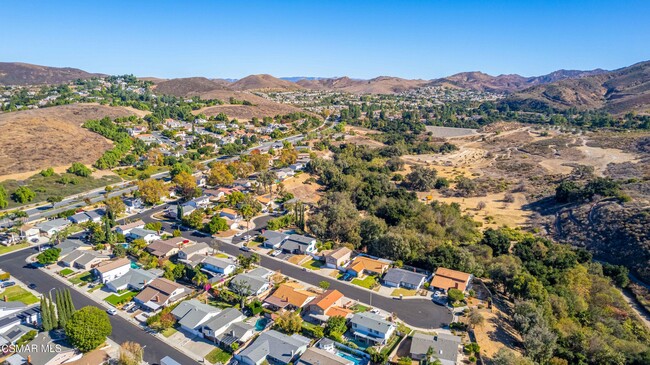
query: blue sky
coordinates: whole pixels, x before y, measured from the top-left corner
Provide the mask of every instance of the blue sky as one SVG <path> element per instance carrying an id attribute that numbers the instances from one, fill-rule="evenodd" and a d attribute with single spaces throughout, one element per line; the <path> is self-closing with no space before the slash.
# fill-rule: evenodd
<path id="1" fill-rule="evenodd" d="M 650 20 L 650 1 L 552 1 L 461 1 L 337 1 L 165 1 L 52 1 L 4 0 L 2 4 L 2 45 L 0 49 L 0 61 L 18 61 L 53 66 L 71 66 L 94 72 L 117 74 L 132 73 L 139 76 L 178 77 L 198 76 L 239 78 L 250 74 L 269 73 L 275 76 L 349 76 L 359 78 L 369 78 L 381 75 L 429 79 L 464 71 L 480 70 L 491 74 L 518 73 L 527 76 L 544 74 L 561 68 L 570 69 L 617 68 L 650 59 Z"/>

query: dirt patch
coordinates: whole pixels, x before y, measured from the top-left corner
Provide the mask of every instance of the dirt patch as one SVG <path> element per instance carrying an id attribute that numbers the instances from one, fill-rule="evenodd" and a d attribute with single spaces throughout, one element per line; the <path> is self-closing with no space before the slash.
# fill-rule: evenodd
<path id="1" fill-rule="evenodd" d="M 317 203 L 323 195 L 321 189 L 321 185 L 314 181 L 307 182 L 308 179 L 312 178 L 316 181 L 316 177 L 306 173 L 302 173 L 297 176 L 288 179 L 283 182 L 285 191 L 292 193 L 294 197 L 305 203 Z"/>
<path id="2" fill-rule="evenodd" d="M 129 108 L 104 106 L 96 104 L 74 104 L 0 114 L 0 162 L 0 176 L 11 174 L 37 171 L 44 168 L 69 166 L 73 162 L 94 163 L 104 152 L 112 147 L 112 143 L 108 140 L 95 133 L 82 128 L 81 124 L 90 119 L 98 119 L 107 116 L 113 118 L 135 114 L 135 109 Z"/>

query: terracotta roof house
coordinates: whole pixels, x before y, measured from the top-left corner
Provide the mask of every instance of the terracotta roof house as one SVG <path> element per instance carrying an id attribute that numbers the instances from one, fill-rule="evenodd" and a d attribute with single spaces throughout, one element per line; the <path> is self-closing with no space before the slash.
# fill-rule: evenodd
<path id="1" fill-rule="evenodd" d="M 320 322 L 325 322 L 329 317 L 338 315 L 347 318 L 352 312 L 342 307 L 344 297 L 342 293 L 336 290 L 327 290 L 312 301 L 306 307 L 308 315 Z"/>
<path id="2" fill-rule="evenodd" d="M 324 253 L 322 257 L 326 267 L 333 268 L 341 268 L 345 266 L 349 261 L 352 254 L 352 250 L 346 247 L 340 247 L 332 250 L 330 250 Z"/>
<path id="3" fill-rule="evenodd" d="M 300 284 L 294 283 L 286 283 L 280 285 L 273 293 L 263 301 L 277 310 L 286 308 L 293 309 L 301 308 L 311 301 L 316 297 L 316 294 L 304 290 Z"/>
<path id="4" fill-rule="evenodd" d="M 179 284 L 163 278 L 156 278 L 135 297 L 133 300 L 143 308 L 153 311 L 157 310 L 179 300 L 188 294 L 185 287 Z"/>
<path id="5" fill-rule="evenodd" d="M 365 256 L 356 256 L 350 263 L 347 267 L 347 272 L 355 276 L 360 277 L 367 275 L 377 275 L 381 276 L 389 268 L 390 264 L 387 262 L 382 261 Z"/>
<path id="6" fill-rule="evenodd" d="M 467 288 L 473 275 L 466 273 L 441 267 L 437 269 L 430 283 L 430 288 L 432 288 L 445 291 L 445 292 L 452 288 L 460 290 L 464 292 Z"/>

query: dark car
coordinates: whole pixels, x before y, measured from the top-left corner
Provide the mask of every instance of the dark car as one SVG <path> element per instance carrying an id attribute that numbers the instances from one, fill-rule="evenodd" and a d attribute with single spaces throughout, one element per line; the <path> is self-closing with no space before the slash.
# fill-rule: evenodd
<path id="1" fill-rule="evenodd" d="M 33 290 L 34 289 L 38 286 L 37 285 L 33 283 L 32 283 L 28 285 L 28 288 Z"/>

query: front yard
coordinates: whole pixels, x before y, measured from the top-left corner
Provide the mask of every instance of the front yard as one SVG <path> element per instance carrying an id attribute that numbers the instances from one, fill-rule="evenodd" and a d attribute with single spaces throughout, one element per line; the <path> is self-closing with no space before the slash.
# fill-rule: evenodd
<path id="1" fill-rule="evenodd" d="M 112 305 L 116 307 L 119 305 L 124 304 L 130 301 L 131 301 L 131 299 L 137 295 L 137 292 L 131 291 L 126 291 L 126 292 L 119 294 L 113 294 L 104 299 L 106 300 L 105 301 Z"/>
<path id="2" fill-rule="evenodd" d="M 324 264 L 322 261 L 313 259 L 309 261 L 301 265 L 304 267 L 311 270 L 319 270 Z"/>
<path id="3" fill-rule="evenodd" d="M 30 244 L 25 242 L 26 243 L 20 243 L 10 246 L 0 246 L 0 255 L 15 251 L 21 249 L 25 248 L 30 246 Z"/>
<path id="4" fill-rule="evenodd" d="M 22 302 L 27 305 L 38 303 L 39 299 L 34 295 L 30 292 L 23 288 L 18 286 L 14 286 L 8 288 L 1 293 L 0 292 L 0 297 L 6 296 L 8 302 L 14 301 L 18 301 Z"/>
<path id="5" fill-rule="evenodd" d="M 69 279 L 69 280 L 73 285 L 77 285 L 81 286 L 88 283 L 92 282 L 94 279 L 93 273 L 89 272 L 84 272 Z"/>
<path id="6" fill-rule="evenodd" d="M 375 286 L 377 282 L 377 278 L 374 276 L 369 275 L 362 279 L 356 278 L 352 280 L 352 284 L 354 284 L 362 287 L 367 289 L 371 289 Z"/>
<path id="7" fill-rule="evenodd" d="M 213 350 L 205 356 L 206 360 L 213 364 L 219 363 L 226 364 L 230 360 L 231 356 L 231 354 L 219 348 L 216 348 Z"/>
<path id="8" fill-rule="evenodd" d="M 417 291 L 404 288 L 400 288 L 393 290 L 393 291 L 391 295 L 394 296 L 398 297 L 401 295 L 405 297 L 409 296 L 413 296 L 417 295 Z"/>
<path id="9" fill-rule="evenodd" d="M 75 271 L 69 268 L 65 268 L 59 272 L 59 275 L 66 277 L 73 273 Z"/>

